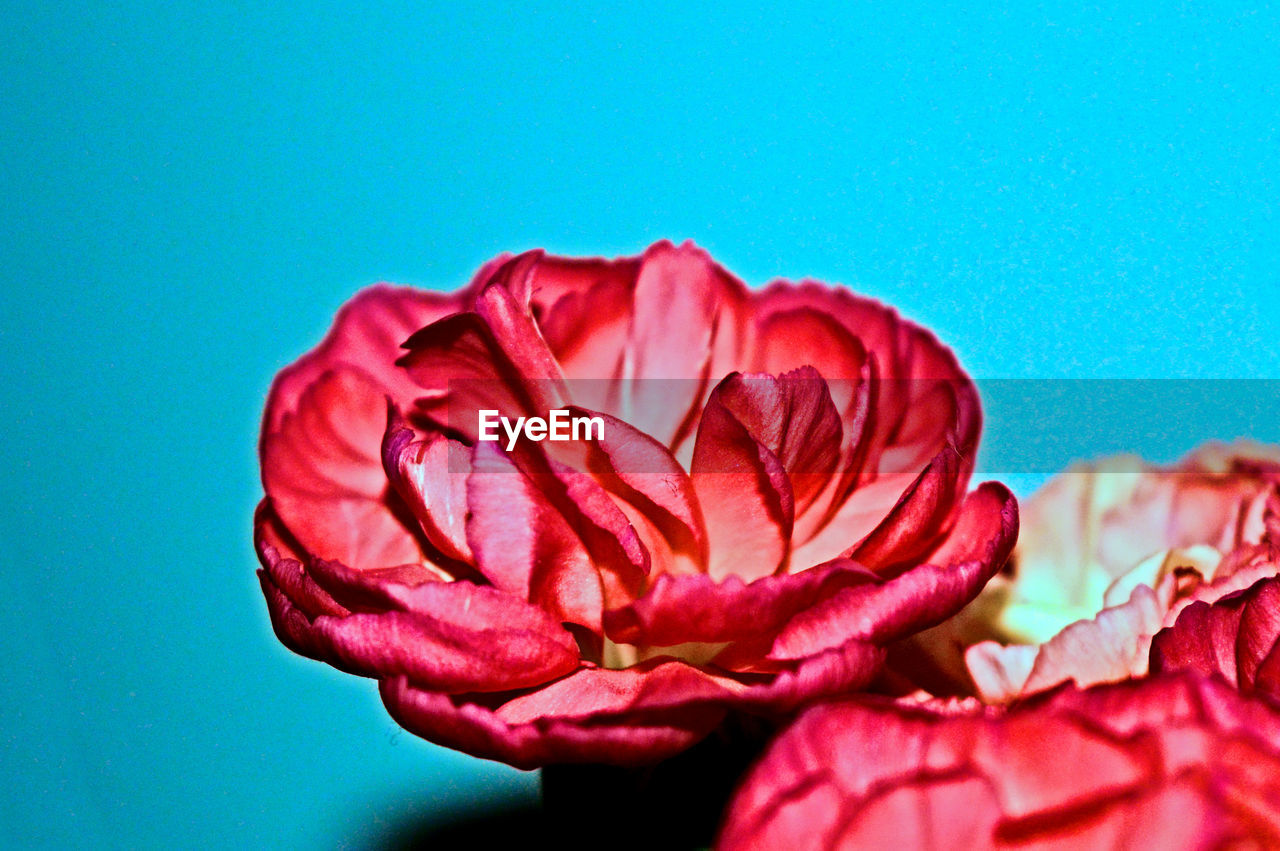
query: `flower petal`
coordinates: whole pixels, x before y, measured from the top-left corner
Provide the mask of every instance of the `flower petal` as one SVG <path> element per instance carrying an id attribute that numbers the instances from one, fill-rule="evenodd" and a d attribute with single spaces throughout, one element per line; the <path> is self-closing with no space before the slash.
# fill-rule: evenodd
<path id="1" fill-rule="evenodd" d="M 438 319 L 462 309 L 467 292 L 445 294 L 379 284 L 361 291 L 338 312 L 332 329 L 319 346 L 280 373 L 272 384 L 263 424 L 264 434 L 279 428 L 283 419 L 297 409 L 298 399 L 324 374 L 346 366 L 369 378 L 377 388 L 379 397 L 390 396 L 399 404 L 407 404 L 418 392 L 406 373 L 393 366 L 402 342 L 414 332 Z"/>
<path id="2" fill-rule="evenodd" d="M 794 516 L 794 499 L 786 472 L 776 455 L 756 439 L 724 402 L 722 390 L 726 385 L 722 382 L 706 405 L 699 426 L 692 464 L 692 481 L 702 507 L 710 551 L 708 573 L 717 580 L 733 573 L 748 580 L 773 573 L 784 565 Z"/>
<path id="3" fill-rule="evenodd" d="M 1004 702 L 1046 690 L 1064 682 L 1087 686 L 1145 675 L 1151 638 L 1161 627 L 1166 607 L 1149 586 L 1137 585 L 1126 603 L 1105 609 L 1093 619 L 1079 621 L 1068 626 L 1042 646 L 1018 645 L 1002 646 L 992 640 L 968 647 L 965 657 L 968 668 L 983 700 L 989 703 Z"/>
<path id="4" fill-rule="evenodd" d="M 638 257 L 614 260 L 550 257 L 540 250 L 525 253 L 505 264 L 491 279 L 491 283 L 502 287 L 527 316 L 533 320 L 559 372 L 580 387 L 613 386 L 622 372 L 621 366 L 631 324 L 636 282 L 642 263 Z"/>
<path id="5" fill-rule="evenodd" d="M 563 406 L 568 395 L 561 369 L 529 312 L 506 287 L 492 284 L 484 288 L 476 299 L 475 310 L 492 332 L 507 359 L 526 383 L 538 382 L 540 392 L 536 398 L 540 410 Z M 536 262 L 536 258 L 522 257 L 511 262 L 512 275 L 526 274 L 524 268 Z"/>
<path id="6" fill-rule="evenodd" d="M 342 617 L 322 615 L 310 619 L 310 639 L 320 658 L 344 670 L 368 676 L 403 674 L 424 687 L 452 691 L 495 691 L 539 685 L 573 670 L 578 664 L 577 646 L 572 636 L 540 609 L 503 591 L 462 581 L 431 581 L 421 575 L 403 583 L 400 576 L 380 577 L 333 562 L 317 561 L 307 571 L 322 588 L 357 611 Z"/>
<path id="7" fill-rule="evenodd" d="M 698 415 L 716 352 L 735 347 L 725 340 L 739 333 L 735 323 L 720 321 L 744 295 L 742 285 L 717 266 L 706 253 L 689 243 L 679 247 L 660 241 L 645 252 L 636 282 L 631 326 L 621 372 L 629 381 L 618 409 L 608 410 L 673 449 L 696 428 Z"/>
<path id="8" fill-rule="evenodd" d="M 601 575 L 576 532 L 513 461 L 492 443 L 478 443 L 473 447 L 472 473 L 467 480 L 467 535 L 478 569 L 499 588 L 540 605 L 560 619 L 577 623 L 599 633 L 604 599 Z"/>
<path id="9" fill-rule="evenodd" d="M 1013 497 L 1004 486 L 988 482 L 967 497 L 959 519 L 949 539 L 930 556 L 933 562 L 916 567 L 882 584 L 862 585 L 844 589 L 795 616 L 773 641 L 768 655 L 771 660 L 796 660 L 853 640 L 873 641 L 880 646 L 938 623 L 954 614 L 975 597 L 991 576 L 1003 566 L 1017 536 L 1017 505 Z"/>
<path id="10" fill-rule="evenodd" d="M 840 415 L 832 401 L 827 382 L 813 367 L 801 367 L 776 377 L 768 374 L 733 374 L 717 385 L 709 405 L 722 404 L 753 438 L 777 458 L 790 482 L 797 514 L 806 510 L 838 471 L 842 433 Z"/>
<path id="11" fill-rule="evenodd" d="M 802 705 L 826 698 L 852 693 L 867 687 L 883 666 L 886 654 L 882 646 L 870 641 L 855 639 L 806 657 L 781 668 L 768 679 L 751 686 L 735 698 L 734 704 L 760 713 L 777 715 L 793 712 Z"/>
<path id="12" fill-rule="evenodd" d="M 911 562 L 932 548 L 951 516 L 958 483 L 962 481 L 960 456 L 954 447 L 949 446 L 940 451 L 903 494 L 884 520 L 861 541 L 846 553 L 847 557 L 884 572 L 889 572 L 896 566 Z"/>
<path id="13" fill-rule="evenodd" d="M 471 471 L 470 450 L 464 444 L 436 433 L 421 440 L 393 408 L 390 415 L 382 448 L 382 459 L 387 476 L 420 524 L 428 540 L 446 558 L 470 563 L 472 556 L 466 538 L 465 522 L 467 510 L 466 493 L 468 477 Z"/>
<path id="14" fill-rule="evenodd" d="M 492 709 L 463 699 L 416 688 L 406 678 L 386 678 L 381 683 L 382 698 L 392 716 L 403 726 L 425 739 L 524 768 L 532 768 L 552 762 L 601 762 L 620 765 L 649 763 L 680 752 L 707 734 L 724 716 L 725 708 L 718 698 L 725 693 L 709 676 L 679 662 L 657 661 L 625 671 L 584 668 L 546 688 Z"/>
<path id="15" fill-rule="evenodd" d="M 873 429 L 866 464 L 870 476 L 916 470 L 951 440 L 966 459 L 972 460 L 982 422 L 976 389 L 960 367 L 953 354 L 928 331 L 900 318 L 894 309 L 846 290 L 806 281 L 796 284 L 780 281 L 753 295 L 754 309 L 767 318 L 814 310 L 838 323 L 860 344 L 868 359 L 875 364 Z M 827 352 L 814 351 L 798 333 L 792 339 L 760 336 L 755 341 L 754 356 L 779 365 L 788 364 L 786 348 L 795 353 L 790 367 L 810 363 L 829 378 L 850 380 L 858 376 L 849 357 L 833 360 L 840 343 Z M 892 447 L 894 452 L 886 458 L 883 454 Z"/>
<path id="16" fill-rule="evenodd" d="M 606 632 L 617 642 L 658 646 L 672 646 L 690 642 L 720 643 L 734 641 L 771 633 L 800 611 L 843 588 L 875 581 L 875 575 L 851 561 L 840 560 L 806 570 L 800 573 L 765 576 L 748 583 L 735 574 L 718 583 L 708 575 L 657 576 L 644 595 L 623 608 L 605 612 Z"/>
<path id="17" fill-rule="evenodd" d="M 426 558 L 413 529 L 407 522 L 404 503 L 390 486 L 381 464 L 381 436 L 386 424 L 386 397 L 379 382 L 354 368 L 338 367 L 319 376 L 294 402 L 294 410 L 280 415 L 276 428 L 264 432 L 261 444 L 262 474 L 265 489 L 279 518 L 307 552 L 323 557 L 340 559 L 357 566 L 374 567 L 421 561 Z"/>
<path id="18" fill-rule="evenodd" d="M 628 424 L 609 415 L 571 406 L 572 416 L 600 417 L 605 424 L 598 437 L 593 435 L 587 442 L 599 451 L 599 457 L 591 456 L 586 465 L 612 494 L 644 515 L 663 536 L 666 547 L 675 553 L 682 553 L 698 567 L 705 567 L 707 544 L 699 503 L 690 477 L 663 445 Z"/>
<path id="19" fill-rule="evenodd" d="M 485 321 L 476 312 L 454 314 L 422 328 L 404 342 L 406 352 L 396 361 L 424 392 L 417 401 L 417 412 L 441 430 L 462 436 L 469 444 L 478 440 L 478 412 L 483 409 L 498 410 L 500 415 L 513 418 L 532 414 L 540 409 L 534 397 L 548 388 L 545 381 L 523 381 Z"/>

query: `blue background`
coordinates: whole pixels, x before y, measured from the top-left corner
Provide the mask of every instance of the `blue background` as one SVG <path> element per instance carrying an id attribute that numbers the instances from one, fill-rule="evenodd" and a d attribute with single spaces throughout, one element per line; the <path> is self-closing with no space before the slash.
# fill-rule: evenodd
<path id="1" fill-rule="evenodd" d="M 254 575 L 250 516 L 257 498 L 256 425 L 271 376 L 319 339 L 340 303 L 378 278 L 452 289 L 493 253 L 541 246 L 565 254 L 635 254 L 656 238 L 694 239 L 752 285 L 783 275 L 840 281 L 887 300 L 940 333 L 977 377 L 1280 376 L 1277 211 L 1278 17 L 1256 6 L 1161 4 L 1069 11 L 1028 4 L 817 6 L 777 13 L 738 3 L 730 13 L 688 3 L 573 9 L 473 3 L 459 8 L 139 3 L 5 5 L 0 67 L 3 306 L 0 311 L 3 658 L 0 839 L 70 845 L 189 846 L 225 841 L 297 848 L 377 845 L 402 828 L 499 800 L 533 801 L 537 777 L 435 748 L 398 731 L 381 710 L 372 684 L 290 656 L 272 637 Z M 1190 416 L 1169 455 L 1211 434 Z M 996 454 L 1017 423 L 990 423 L 987 450 Z"/>

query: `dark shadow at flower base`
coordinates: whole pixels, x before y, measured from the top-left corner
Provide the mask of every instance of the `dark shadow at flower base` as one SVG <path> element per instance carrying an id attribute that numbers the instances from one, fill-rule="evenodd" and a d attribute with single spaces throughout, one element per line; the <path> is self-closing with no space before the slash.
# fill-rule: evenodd
<path id="1" fill-rule="evenodd" d="M 757 719 L 731 719 L 692 749 L 658 765 L 631 769 L 605 765 L 561 765 L 542 769 L 542 806 L 521 802 L 467 810 L 442 819 L 438 813 L 428 821 L 409 822 L 393 828 L 375 847 L 387 851 L 508 847 L 543 839 L 550 847 L 563 849 L 636 848 L 690 849 L 709 847 L 731 794 L 768 739 L 772 726 Z"/>
<path id="2" fill-rule="evenodd" d="M 675 812 L 654 810 L 651 804 L 619 800 L 616 812 L 552 812 L 537 805 L 530 805 L 471 810 L 442 817 L 437 814 L 428 819 L 410 820 L 392 826 L 370 846 L 378 851 L 441 851 L 523 847 L 533 843 L 559 849 L 694 849 L 709 848 L 725 802 L 709 802 L 704 812 L 693 812 L 685 800 Z"/>
<path id="3" fill-rule="evenodd" d="M 413 851 L 417 849 L 436 849 L 440 851 L 455 849 L 467 849 L 519 847 L 532 841 L 545 840 L 552 841 L 555 834 L 549 828 L 548 820 L 539 806 L 526 804 L 484 809 L 477 809 L 455 814 L 443 819 L 437 814 L 428 819 L 408 821 L 392 827 L 373 847 L 379 851 Z"/>

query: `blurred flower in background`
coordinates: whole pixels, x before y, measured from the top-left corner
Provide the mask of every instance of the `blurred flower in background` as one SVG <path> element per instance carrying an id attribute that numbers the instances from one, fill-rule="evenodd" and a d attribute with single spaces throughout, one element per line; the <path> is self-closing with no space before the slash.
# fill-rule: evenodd
<path id="1" fill-rule="evenodd" d="M 1078 690 L 1069 686 L 1007 710 L 968 702 L 934 705 L 863 697 L 811 708 L 771 745 L 730 806 L 718 849 L 765 849 L 1136 848 L 1276 847 L 1280 842 L 1280 715 L 1269 705 L 1244 698 L 1222 682 L 1186 673 Z"/>
<path id="2" fill-rule="evenodd" d="M 1263 535 L 1280 510 L 1276 488 L 1280 483 L 1280 449 L 1242 441 L 1234 445 L 1207 444 L 1174 466 L 1158 467 L 1129 455 L 1067 469 L 1024 503 L 1022 528 L 1010 572 L 989 585 L 978 608 L 992 621 L 994 639 L 968 646 L 964 660 L 978 694 L 987 702 L 1000 702 L 1042 691 L 1069 680 L 1083 686 L 1146 675 L 1152 636 L 1173 623 L 1191 602 L 1215 600 L 1275 574 L 1277 566 Z"/>

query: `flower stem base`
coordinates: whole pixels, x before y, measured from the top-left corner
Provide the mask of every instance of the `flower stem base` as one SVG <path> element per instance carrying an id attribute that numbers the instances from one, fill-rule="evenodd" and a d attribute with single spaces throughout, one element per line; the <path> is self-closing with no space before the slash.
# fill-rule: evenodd
<path id="1" fill-rule="evenodd" d="M 705 848 L 711 845 L 729 799 L 747 769 L 764 748 L 775 726 L 759 718 L 732 717 L 692 748 L 668 760 L 651 766 L 627 767 L 598 764 L 548 766 L 542 769 L 542 797 L 544 813 L 553 844 L 573 848 Z"/>

